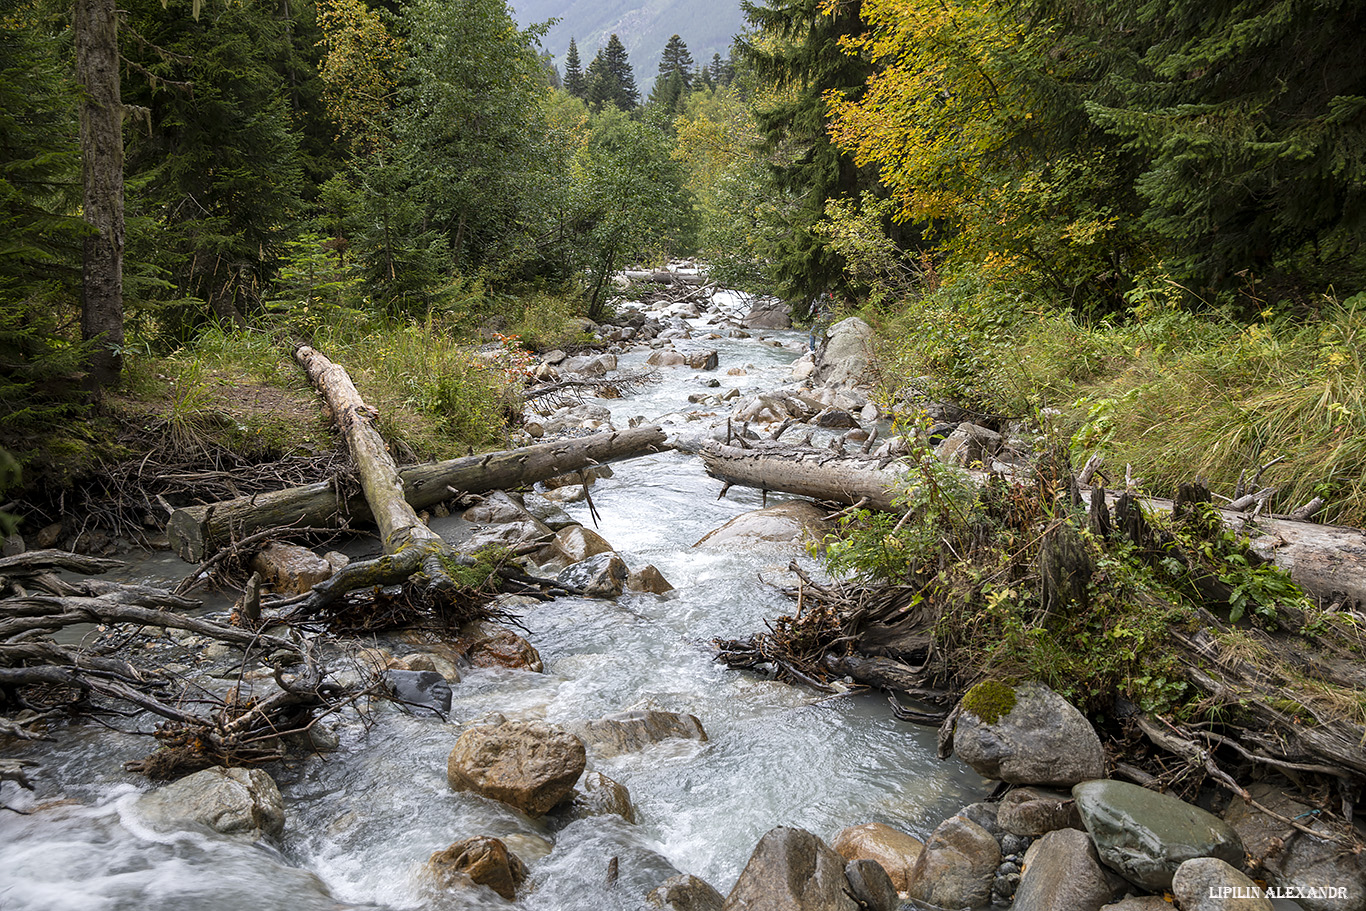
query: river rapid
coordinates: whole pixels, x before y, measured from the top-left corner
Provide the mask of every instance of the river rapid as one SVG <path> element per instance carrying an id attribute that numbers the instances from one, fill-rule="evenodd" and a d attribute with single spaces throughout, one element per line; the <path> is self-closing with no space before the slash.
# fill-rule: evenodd
<path id="1" fill-rule="evenodd" d="M 629 593 L 613 601 L 567 597 L 517 608 L 546 672 L 468 668 L 455 690 L 450 722 L 406 714 L 385 701 L 330 720 L 341 746 L 329 754 L 267 767 L 284 795 L 287 823 L 280 841 L 250 843 L 206 830 L 159 831 L 140 816 L 135 799 L 156 785 L 121 768 L 152 750 L 151 739 L 119 731 L 151 730 L 149 718 L 115 718 L 56 727 L 53 742 L 22 745 L 8 755 L 39 763 L 33 794 L 5 783 L 2 802 L 29 815 L 0 812 L 0 908 L 10 911 L 228 911 L 232 909 L 443 908 L 514 907 L 539 911 L 638 909 L 653 886 L 680 871 L 695 874 L 726 894 L 763 833 L 778 825 L 803 827 L 828 840 L 847 825 L 879 821 L 924 838 L 942 819 L 985 794 L 989 786 L 956 760 L 936 760 L 934 732 L 895 720 L 880 694 L 828 696 L 715 665 L 712 637 L 738 638 L 763 628 L 764 620 L 792 610 L 792 603 L 760 578 L 776 577 L 794 556 L 815 572 L 814 561 L 791 548 L 711 550 L 692 546 L 709 531 L 762 503 L 760 492 L 735 488 L 718 501 L 720 487 L 691 455 L 671 451 L 620 463 L 591 489 L 601 533 L 634 569 L 652 562 L 676 588 L 666 596 Z M 639 819 L 634 826 L 615 816 L 593 817 L 560 826 L 446 785 L 446 758 L 463 726 L 492 714 L 566 724 L 638 707 L 692 713 L 710 735 L 707 742 L 673 740 L 609 759 L 590 757 L 590 767 L 628 786 Z M 688 395 L 737 388 L 745 395 L 782 386 L 807 337 L 794 331 L 755 332 L 755 338 L 705 339 L 706 314 L 690 322 L 695 339 L 675 341 L 680 352 L 716 348 L 720 363 L 714 372 L 672 367 L 635 396 L 596 402 L 611 409 L 615 425 L 696 410 Z M 428 856 L 456 841 L 478 834 L 499 836 L 527 862 L 531 876 L 514 903 L 481 888 L 437 894 L 421 873 Z M 163 553 L 130 565 L 128 576 L 171 585 L 190 568 Z M 452 518 L 432 522 L 451 541 L 469 532 L 468 523 Z M 744 298 L 722 292 L 712 310 L 743 308 Z M 642 365 L 649 348 L 621 354 L 622 370 Z M 594 526 L 585 502 L 565 506 L 577 521 Z M 221 692 L 228 681 L 206 677 L 205 688 Z M 607 883 L 609 859 L 618 858 L 618 879 Z M 348 549 L 358 556 L 369 547 L 362 539 Z M 674 427 L 697 426 L 677 416 Z"/>

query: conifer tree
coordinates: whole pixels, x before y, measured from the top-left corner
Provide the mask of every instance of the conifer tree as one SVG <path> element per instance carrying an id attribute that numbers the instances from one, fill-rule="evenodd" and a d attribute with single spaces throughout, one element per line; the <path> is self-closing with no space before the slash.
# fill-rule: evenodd
<path id="1" fill-rule="evenodd" d="M 585 75 L 587 86 L 586 100 L 598 110 L 606 104 L 611 104 L 624 111 L 631 111 L 639 104 L 639 95 L 627 53 L 618 36 L 614 32 L 605 48 L 600 50 L 590 64 Z"/>
<path id="2" fill-rule="evenodd" d="M 660 61 L 656 83 L 667 82 L 670 76 L 675 73 L 680 74 L 685 92 L 692 89 L 694 74 L 694 61 L 685 43 L 678 34 L 673 34 L 667 42 Z"/>
<path id="3" fill-rule="evenodd" d="M 736 43 L 738 51 L 760 80 L 778 91 L 754 113 L 769 151 L 775 153 L 772 173 L 783 209 L 780 228 L 763 238 L 763 253 L 771 264 L 771 279 L 787 300 L 803 303 L 835 288 L 847 292 L 844 261 L 813 228 L 825 215 L 827 201 L 836 198 L 856 199 L 862 189 L 873 186 L 873 179 L 861 174 L 852 157 L 838 149 L 827 135 L 828 91 L 853 97 L 862 92 L 872 67 L 864 59 L 844 53 L 840 39 L 861 34 L 867 29 L 860 15 L 860 0 L 852 0 L 830 7 L 821 0 L 768 0 L 762 5 L 744 0 L 742 7 L 757 33 Z"/>
<path id="4" fill-rule="evenodd" d="M 587 85 L 575 39 L 571 37 L 565 59 L 563 86 L 567 93 L 576 97 L 585 98 Z"/>

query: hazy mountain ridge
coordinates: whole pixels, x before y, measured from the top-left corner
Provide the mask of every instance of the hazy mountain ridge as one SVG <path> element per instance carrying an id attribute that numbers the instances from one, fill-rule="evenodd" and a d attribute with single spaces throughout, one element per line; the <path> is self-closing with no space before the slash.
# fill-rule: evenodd
<path id="1" fill-rule="evenodd" d="M 693 58 L 699 65 L 710 61 L 714 52 L 726 56 L 735 35 L 743 29 L 745 22 L 737 0 L 616 0 L 509 0 L 515 17 L 523 26 L 556 18 L 560 20 L 543 39 L 543 48 L 552 54 L 562 73 L 564 56 L 571 38 L 575 40 L 584 69 L 613 33 L 617 34 L 628 52 L 637 84 L 643 94 L 648 94 L 653 84 L 662 52 L 670 37 L 677 33 L 687 45 Z"/>

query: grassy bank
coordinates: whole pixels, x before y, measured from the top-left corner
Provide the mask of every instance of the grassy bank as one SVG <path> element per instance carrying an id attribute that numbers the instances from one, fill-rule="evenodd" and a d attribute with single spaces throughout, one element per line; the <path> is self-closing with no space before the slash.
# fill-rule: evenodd
<path id="1" fill-rule="evenodd" d="M 881 336 L 882 386 L 889 397 L 911 386 L 989 413 L 1034 421 L 1067 443 L 1078 460 L 1103 451 L 1111 471 L 1121 476 L 1128 463 L 1150 492 L 1169 495 L 1179 482 L 1205 477 L 1217 494 L 1231 495 L 1241 473 L 1281 457 L 1261 481 L 1278 489 L 1267 508 L 1285 513 L 1320 495 L 1328 502 L 1319 519 L 1353 525 L 1366 524 L 1366 316 L 1366 295 L 1321 301 L 1317 312 L 1278 317 L 1267 308 L 1256 322 L 1242 323 L 1214 310 L 1196 313 L 1179 307 L 1161 288 L 1130 296 L 1134 306 L 1123 319 L 1084 324 L 1059 303 L 964 276 L 892 311 L 872 314 Z"/>

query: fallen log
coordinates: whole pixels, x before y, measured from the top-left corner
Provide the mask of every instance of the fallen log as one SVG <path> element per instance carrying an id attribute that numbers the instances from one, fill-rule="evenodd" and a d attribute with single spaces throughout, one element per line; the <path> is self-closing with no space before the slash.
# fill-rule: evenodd
<path id="1" fill-rule="evenodd" d="M 906 485 L 912 468 L 904 462 L 852 457 L 826 451 L 777 446 L 746 449 L 708 441 L 699 452 L 708 474 L 730 485 L 747 486 L 851 505 L 865 499 L 865 508 L 894 512 L 894 498 Z M 1309 594 L 1332 603 L 1366 605 L 1366 531 L 1344 526 L 1323 525 L 1284 517 L 1259 516 L 1255 521 L 1245 514 L 1225 508 L 1215 508 L 1225 525 L 1238 533 L 1248 535 L 1252 551 L 1290 573 L 1291 579 Z M 1174 502 L 1165 498 L 1141 497 L 1145 510 L 1170 513 Z M 965 474 L 980 484 L 988 477 L 988 473 L 964 470 Z M 1089 500 L 1090 488 L 1081 487 L 1082 498 Z"/>
<path id="2" fill-rule="evenodd" d="M 428 464 L 407 466 L 398 471 L 405 501 L 416 511 L 450 499 L 453 490 L 471 494 L 521 486 L 594 465 L 651 454 L 665 448 L 665 436 L 658 426 L 651 425 Z M 185 561 L 199 564 L 210 551 L 236 538 L 267 528 L 290 526 L 340 526 L 343 522 L 368 523 L 375 519 L 364 495 L 342 495 L 331 481 L 209 504 L 174 510 L 166 529 L 173 550 Z"/>

